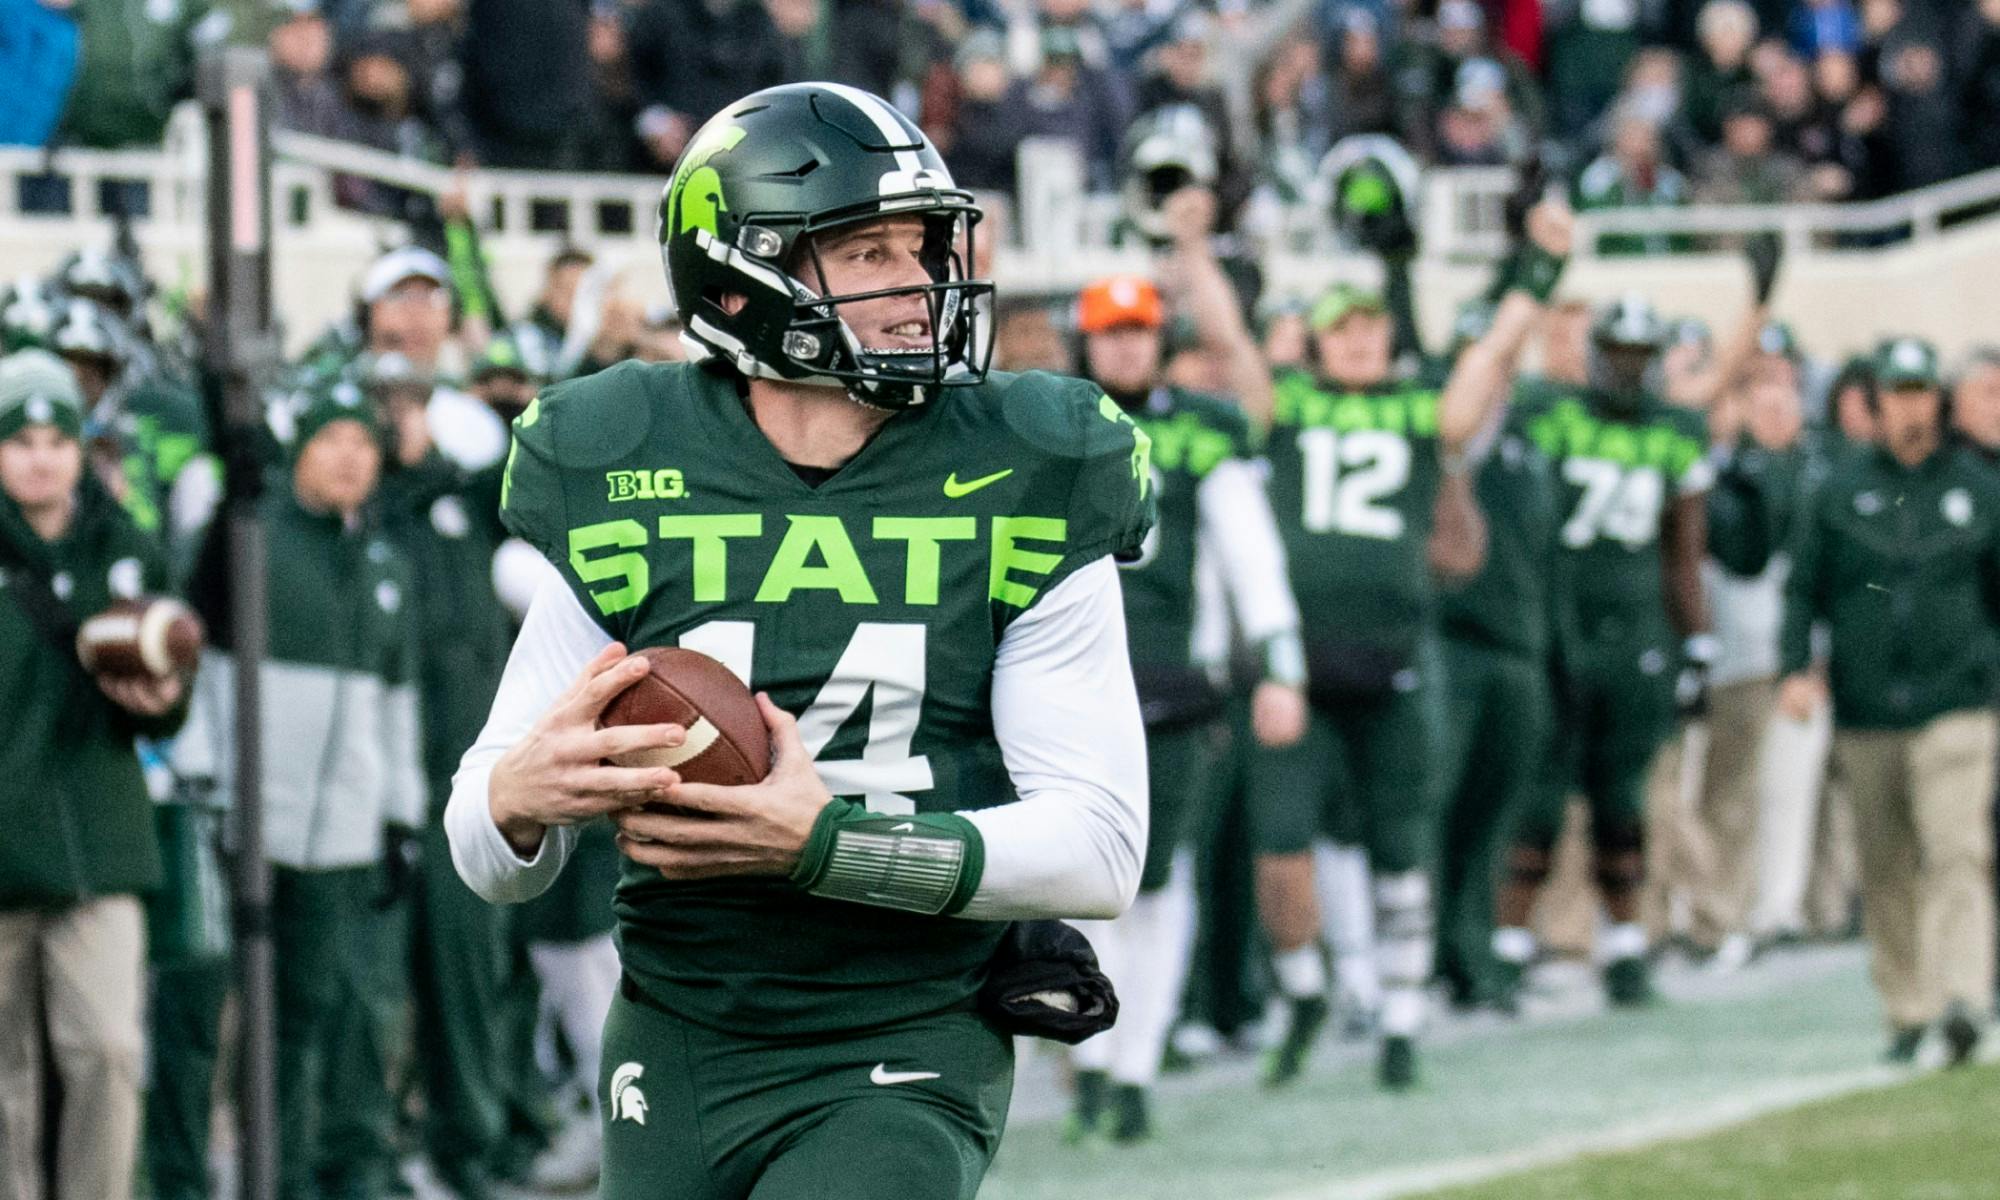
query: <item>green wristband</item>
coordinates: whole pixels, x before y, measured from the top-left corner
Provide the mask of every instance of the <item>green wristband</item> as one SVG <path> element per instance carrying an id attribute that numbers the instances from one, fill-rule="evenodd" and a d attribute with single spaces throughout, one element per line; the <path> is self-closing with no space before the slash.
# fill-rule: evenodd
<path id="1" fill-rule="evenodd" d="M 1517 252 L 1511 268 L 1505 290 L 1526 292 L 1539 303 L 1546 304 L 1554 292 L 1566 264 L 1566 258 L 1552 254 L 1536 245 L 1530 243 L 1522 246 Z"/>
<path id="2" fill-rule="evenodd" d="M 790 877 L 794 884 L 817 896 L 924 914 L 949 915 L 962 910 L 977 888 L 983 869 L 983 839 L 972 822 L 954 813 L 909 814 L 905 815 L 873 813 L 854 803 L 835 799 L 820 813 Z"/>

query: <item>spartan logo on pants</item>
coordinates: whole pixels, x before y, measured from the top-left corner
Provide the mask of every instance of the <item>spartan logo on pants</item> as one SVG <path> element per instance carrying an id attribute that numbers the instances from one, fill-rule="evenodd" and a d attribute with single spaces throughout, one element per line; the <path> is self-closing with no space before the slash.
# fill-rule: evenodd
<path id="1" fill-rule="evenodd" d="M 641 1125 L 646 1124 L 647 1102 L 636 1081 L 645 1073 L 643 1065 L 628 1061 L 617 1068 L 612 1077 L 609 1089 L 610 1108 L 613 1120 L 630 1120 Z"/>

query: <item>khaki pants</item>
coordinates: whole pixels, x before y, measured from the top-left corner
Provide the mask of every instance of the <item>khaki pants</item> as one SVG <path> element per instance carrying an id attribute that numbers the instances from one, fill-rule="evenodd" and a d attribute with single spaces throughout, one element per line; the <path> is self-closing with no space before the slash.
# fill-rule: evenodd
<path id="1" fill-rule="evenodd" d="M 1809 719 L 1800 722 L 1777 713 L 1768 725 L 1764 755 L 1763 810 L 1759 827 L 1758 893 L 1750 925 L 1758 936 L 1841 934 L 1848 926 L 1857 870 L 1853 811 L 1828 768 L 1832 736 L 1830 714 L 1823 704 Z"/>
<path id="2" fill-rule="evenodd" d="M 1649 780 L 1647 924 L 1654 937 L 1684 931 L 1699 945 L 1712 949 L 1730 934 L 1747 932 L 1756 891 L 1763 757 L 1775 699 L 1775 682 L 1762 678 L 1712 688 L 1707 718 L 1665 747 Z M 1685 906 L 1686 928 L 1675 922 L 1677 897 Z"/>
<path id="3" fill-rule="evenodd" d="M 2000 723 L 1993 712 L 1980 710 L 1949 713 L 1913 731 L 1839 730 L 1834 739 L 1835 764 L 1854 804 L 1860 855 L 1864 923 L 1872 950 L 1874 979 L 1892 1026 L 1913 1027 L 1936 1021 L 1950 1004 L 1959 1002 L 1981 1017 L 1992 1007 L 1994 976 L 1993 828 L 1990 815 Z"/>
<path id="4" fill-rule="evenodd" d="M 136 1153 L 144 1050 L 142 1016 L 145 970 L 144 918 L 137 898 L 117 895 L 59 910 L 0 912 L 0 1200 L 40 1200 L 44 1196 L 42 1034 L 45 1025 L 63 1097 L 53 1174 L 56 1200 L 130 1200 Z"/>

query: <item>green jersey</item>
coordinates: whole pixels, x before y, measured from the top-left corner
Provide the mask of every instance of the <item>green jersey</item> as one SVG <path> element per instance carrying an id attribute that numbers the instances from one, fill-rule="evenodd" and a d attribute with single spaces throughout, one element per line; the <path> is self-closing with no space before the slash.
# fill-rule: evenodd
<path id="1" fill-rule="evenodd" d="M 1285 546 L 1292 585 L 1301 610 L 1305 640 L 1309 648 L 1332 641 L 1360 643 L 1407 658 L 1430 620 L 1433 591 L 1427 552 L 1441 473 L 1438 450 L 1439 387 L 1427 380 L 1395 382 L 1361 392 L 1337 391 L 1296 370 L 1276 379 L 1274 412 L 1266 452 L 1270 464 L 1269 497 Z"/>
<path id="2" fill-rule="evenodd" d="M 1629 413 L 1614 407 L 1603 393 L 1542 381 L 1526 381 L 1517 389 L 1514 404 L 1530 436 L 1556 466 L 1560 523 L 1558 533 L 1571 612 L 1582 637 L 1652 638 L 1667 631 L 1664 561 L 1660 535 L 1668 504 L 1675 498 L 1707 492 L 1713 480 L 1704 418 L 1692 410 L 1674 407 L 1649 396 Z"/>
<path id="3" fill-rule="evenodd" d="M 546 391 L 519 419 L 502 489 L 502 520 L 546 555 L 605 633 L 633 648 L 676 645 L 709 653 L 799 718 L 802 737 L 830 791 L 884 813 L 966 811 L 1016 799 L 992 724 L 990 690 L 996 653 L 1010 625 L 1071 572 L 1102 557 L 1137 553 L 1153 519 L 1147 438 L 1098 388 L 1044 374 L 1000 375 L 891 418 L 849 463 L 814 487 L 793 471 L 754 424 L 732 376 L 699 366 L 626 364 Z M 616 900 L 625 970 L 652 1000 L 693 1022 L 746 1035 L 811 1034 L 872 1027 L 970 1003 L 1003 926 L 819 899 L 778 878 L 676 883 L 627 861 Z"/>
<path id="4" fill-rule="evenodd" d="M 1128 638 L 1135 675 L 1148 716 L 1172 692 L 1201 691 L 1201 681 L 1193 679 L 1192 645 L 1196 621 L 1196 559 L 1201 521 L 1198 494 L 1203 481 L 1222 462 L 1250 457 L 1249 424 L 1240 410 L 1225 400 L 1166 386 L 1153 391 L 1143 406 L 1130 414 L 1151 441 L 1152 483 L 1157 492 L 1158 522 L 1146 538 L 1139 558 L 1124 565 L 1121 577 Z"/>
<path id="5" fill-rule="evenodd" d="M 1479 465 L 1474 491 L 1488 526 L 1487 551 L 1480 573 L 1462 586 L 1441 593 L 1440 622 L 1450 636 L 1540 659 L 1546 650 L 1551 626 L 1551 587 L 1557 542 L 1558 510 L 1554 474 L 1548 458 L 1526 433 L 1518 413 L 1510 413 L 1486 458 Z"/>

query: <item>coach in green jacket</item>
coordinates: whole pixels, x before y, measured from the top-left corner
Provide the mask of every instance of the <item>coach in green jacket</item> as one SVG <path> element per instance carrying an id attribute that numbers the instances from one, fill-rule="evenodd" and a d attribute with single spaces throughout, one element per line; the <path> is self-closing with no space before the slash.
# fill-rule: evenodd
<path id="1" fill-rule="evenodd" d="M 129 1196 L 139 1117 L 145 951 L 143 914 L 138 895 L 159 885 L 153 811 L 132 741 L 137 733 L 163 737 L 179 724 L 181 682 L 114 684 L 86 677 L 74 654 L 74 625 L 119 599 L 166 589 L 165 554 L 82 467 L 80 392 L 69 368 L 45 352 L 27 351 L 0 360 L 0 707 L 10 722 L 0 748 L 0 997 L 0 1196 L 33 1197 L 42 1194 L 43 1029 L 65 1092 L 55 1139 L 54 1173 L 71 1195 Z"/>
<path id="2" fill-rule="evenodd" d="M 1824 621 L 1831 633 L 1830 679 L 1836 736 L 1834 761 L 1854 797 L 1866 928 L 1872 945 L 1874 978 L 1892 1028 L 1890 1058 L 1913 1061 L 1927 1028 L 1940 1022 L 1950 1059 L 1960 1063 L 1971 1055 L 1993 1001 L 1994 965 L 1991 805 L 1995 774 L 1994 654 L 2000 617 L 2000 481 L 1974 453 L 1948 442 L 1935 351 L 1920 340 L 1905 338 L 1886 342 L 1877 358 L 1879 444 L 1841 457 L 1806 502 L 1797 529 L 1783 635 L 1781 709 L 1794 717 L 1811 710 L 1818 684 L 1809 672 L 1811 626 Z"/>

